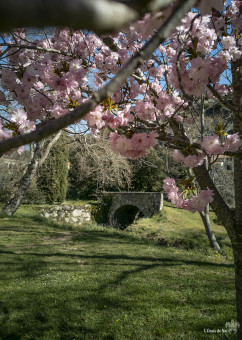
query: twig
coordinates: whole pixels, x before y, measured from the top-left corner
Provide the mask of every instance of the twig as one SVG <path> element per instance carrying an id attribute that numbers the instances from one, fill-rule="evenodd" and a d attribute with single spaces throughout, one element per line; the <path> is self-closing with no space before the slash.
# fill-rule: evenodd
<path id="1" fill-rule="evenodd" d="M 235 107 L 222 98 L 221 96 L 211 84 L 208 84 L 207 87 L 212 93 L 221 103 L 222 104 L 226 107 L 233 112 L 236 110 Z"/>

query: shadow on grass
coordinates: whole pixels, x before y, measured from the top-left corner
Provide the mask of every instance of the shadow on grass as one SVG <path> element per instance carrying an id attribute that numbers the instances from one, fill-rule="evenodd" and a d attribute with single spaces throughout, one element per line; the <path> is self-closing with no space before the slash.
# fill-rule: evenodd
<path id="1" fill-rule="evenodd" d="M 116 255 L 118 254 L 102 255 L 86 255 L 78 253 L 74 253 L 70 254 L 58 252 L 54 253 L 54 252 L 49 253 L 47 252 L 43 253 L 31 252 L 27 252 L 17 253 L 12 251 L 6 250 L 0 250 L 0 254 L 10 254 L 15 256 L 30 255 L 40 257 L 52 257 L 73 258 L 77 258 L 85 260 L 96 260 L 94 259 L 103 260 L 123 260 L 151 262 L 154 263 L 152 266 L 178 266 L 183 264 L 188 265 L 205 266 L 220 267 L 229 268 L 233 268 L 234 266 L 233 264 L 219 263 L 203 261 L 183 260 L 180 259 L 166 258 L 139 256 L 135 257 L 136 256 L 130 256 L 122 254 Z M 124 264 L 127 265 L 127 263 Z"/>
<path id="2" fill-rule="evenodd" d="M 26 242 L 23 234 L 23 243 L 0 250 L 2 255 L 1 277 L 3 282 L 7 285 L 7 280 L 12 282 L 14 288 L 16 284 L 16 292 L 9 292 L 9 296 L 0 296 L 0 317 L 1 340 L 30 339 L 47 339 L 120 339 L 117 334 L 112 334 L 116 326 L 110 326 L 110 318 L 115 320 L 117 312 L 121 314 L 128 312 L 136 314 L 139 307 L 140 309 L 137 319 L 142 318 L 144 312 L 138 303 L 135 311 L 133 304 L 144 297 L 138 281 L 133 287 L 133 291 L 129 292 L 131 281 L 138 279 L 144 281 L 147 276 L 146 290 L 150 288 L 151 292 L 144 302 L 144 306 L 149 310 L 152 293 L 156 294 L 155 288 L 149 287 L 149 279 L 153 274 L 153 280 L 159 280 L 165 284 L 170 285 L 167 296 L 162 296 L 162 302 L 166 308 L 172 311 L 178 306 L 195 304 L 198 309 L 204 302 L 208 307 L 228 304 L 229 297 L 222 297 L 218 300 L 207 295 L 202 303 L 200 295 L 194 298 L 192 302 L 187 291 L 187 280 L 180 283 L 172 281 L 169 275 L 169 268 L 183 272 L 184 266 L 217 269 L 233 268 L 233 264 L 217 263 L 208 261 L 179 258 L 180 254 L 166 254 L 169 250 L 153 244 L 154 249 L 161 249 L 160 256 L 150 256 L 149 248 L 137 248 L 148 245 L 146 240 L 139 240 L 134 236 L 110 229 L 96 230 L 87 230 L 65 225 L 61 225 L 37 216 L 33 216 L 23 219 L 40 223 L 35 230 L 31 224 L 27 223 L 19 229 L 12 226 L 7 226 L 1 230 L 26 233 Z M 86 250 L 67 248 L 63 251 L 55 248 L 52 241 L 62 235 L 60 231 L 69 231 L 70 239 L 68 245 L 75 246 L 79 243 L 90 246 Z M 28 250 L 26 246 L 29 232 L 41 235 L 41 239 L 32 244 Z M 168 294 L 171 289 L 179 289 L 187 294 L 185 302 L 179 301 L 179 297 Z M 49 272 L 45 267 L 52 265 L 51 273 L 53 280 L 60 281 L 60 285 L 46 278 Z M 209 326 L 207 321 L 202 321 L 196 326 L 199 331 Z M 213 287 L 219 285 L 221 290 L 221 280 L 214 276 Z M 76 274 L 84 281 L 77 283 L 70 278 Z M 216 324 L 208 328 L 221 327 L 221 322 L 230 321 L 223 318 Z M 24 279 L 28 287 L 23 286 L 18 287 L 18 279 Z M 49 244 L 42 244 L 42 236 L 48 236 Z M 204 280 L 203 286 L 210 285 L 212 280 Z M 125 254 L 126 244 L 129 252 L 134 251 L 134 255 Z M 107 305 L 111 311 L 106 313 L 103 309 Z M 140 255 L 136 255 L 134 248 L 140 249 Z M 160 301 L 152 300 L 153 305 L 159 305 Z M 99 336 L 103 331 L 106 326 L 106 334 Z M 96 282 L 92 275 L 97 272 Z M 109 248 L 101 248 L 105 243 Z M 143 255 L 141 251 L 145 251 L 148 255 Z M 81 263 L 81 271 L 77 261 Z M 160 287 L 155 282 L 154 287 Z M 64 277 L 65 284 L 61 284 Z M 188 285 L 191 282 L 188 276 Z M 131 324 L 134 329 L 137 325 Z M 38 287 L 34 287 L 37 281 Z M 119 243 L 122 248 L 118 248 Z"/>

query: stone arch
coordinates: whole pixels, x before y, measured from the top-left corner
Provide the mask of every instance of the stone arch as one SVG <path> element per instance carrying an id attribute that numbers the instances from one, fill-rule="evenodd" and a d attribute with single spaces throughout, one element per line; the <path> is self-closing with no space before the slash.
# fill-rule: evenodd
<path id="1" fill-rule="evenodd" d="M 126 204 L 121 206 L 115 210 L 110 218 L 111 219 L 113 224 L 121 228 L 122 229 L 126 228 L 129 225 L 133 223 L 139 218 L 144 216 L 144 214 L 139 207 L 130 204 Z"/>
<path id="2" fill-rule="evenodd" d="M 157 213 L 162 209 L 163 205 L 163 197 L 162 193 L 156 192 L 102 192 L 103 200 L 103 205 L 106 210 L 108 206 L 107 220 L 108 220 L 110 224 L 114 224 L 115 219 L 119 213 L 117 210 L 125 206 L 132 206 L 136 208 L 129 209 L 133 210 L 138 209 L 140 212 L 140 216 L 150 217 Z M 116 213 L 116 217 L 114 217 L 115 211 Z M 125 213 L 125 210 L 122 211 Z"/>

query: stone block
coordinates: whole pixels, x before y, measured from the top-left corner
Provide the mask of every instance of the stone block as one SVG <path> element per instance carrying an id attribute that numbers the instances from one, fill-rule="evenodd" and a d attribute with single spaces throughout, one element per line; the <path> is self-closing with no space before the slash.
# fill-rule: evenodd
<path id="1" fill-rule="evenodd" d="M 82 210 L 78 209 L 74 209 L 72 212 L 72 216 L 77 217 L 78 216 L 82 216 L 83 212 Z"/>

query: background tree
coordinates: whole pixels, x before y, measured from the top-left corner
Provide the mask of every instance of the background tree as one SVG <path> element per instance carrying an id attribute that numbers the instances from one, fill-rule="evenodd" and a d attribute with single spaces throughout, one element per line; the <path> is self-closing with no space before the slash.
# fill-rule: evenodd
<path id="1" fill-rule="evenodd" d="M 70 144 L 70 155 L 69 159 L 70 163 L 70 167 L 68 177 L 69 186 L 68 191 L 68 198 L 75 199 L 95 197 L 97 192 L 106 190 L 111 191 L 128 190 L 131 183 L 131 169 L 128 161 L 123 157 L 114 153 L 111 149 L 108 140 L 102 134 L 98 139 L 89 134 L 76 138 L 75 141 Z"/>
<path id="2" fill-rule="evenodd" d="M 132 170 L 132 180 L 131 189 L 132 191 L 157 192 L 163 191 L 163 181 L 167 176 L 171 176 L 176 178 L 179 180 L 186 177 L 186 170 L 184 166 L 178 164 L 173 162 L 172 158 L 172 154 L 170 150 L 163 146 L 161 146 L 157 143 L 154 147 L 150 149 L 144 157 L 140 158 L 134 160 L 130 159 L 130 162 Z"/>
<path id="3" fill-rule="evenodd" d="M 50 151 L 49 155 L 45 161 L 38 169 L 37 174 L 37 178 L 36 182 L 39 190 L 43 194 L 45 198 L 45 202 L 49 204 L 57 203 L 61 203 L 65 200 L 66 196 L 67 186 L 68 162 L 69 151 L 67 141 L 68 143 L 68 137 L 63 133 L 57 142 Z"/>
<path id="4" fill-rule="evenodd" d="M 11 195 L 14 191 L 16 184 L 20 179 L 22 175 L 26 170 L 26 168 L 30 162 L 31 158 L 30 150 L 24 150 L 26 151 L 19 155 L 17 152 L 14 152 L 10 155 L 6 155 L 1 158 L 0 165 L 0 202 L 5 203 L 10 199 Z"/>
<path id="5" fill-rule="evenodd" d="M 23 174 L 18 178 L 19 173 L 18 171 L 12 174 L 13 175 L 18 176 L 14 178 L 14 185 L 9 200 L 7 200 L 2 208 L 1 213 L 12 216 L 23 202 L 27 192 L 36 174 L 38 167 L 43 164 L 48 156 L 51 149 L 56 142 L 59 138 L 62 132 L 58 132 L 53 138 L 49 138 L 39 141 L 35 146 L 31 145 L 29 155 L 31 158 L 28 165 L 24 168 Z M 10 185 L 9 181 L 7 185 Z M 7 189 L 9 190 L 9 186 Z"/>

